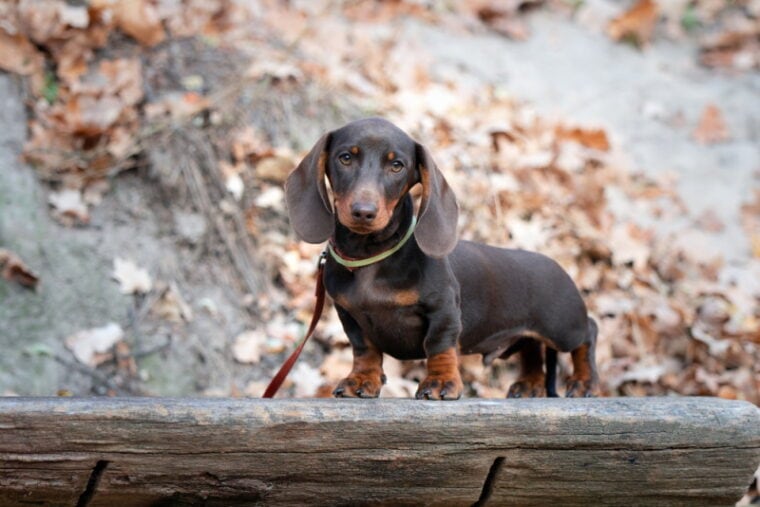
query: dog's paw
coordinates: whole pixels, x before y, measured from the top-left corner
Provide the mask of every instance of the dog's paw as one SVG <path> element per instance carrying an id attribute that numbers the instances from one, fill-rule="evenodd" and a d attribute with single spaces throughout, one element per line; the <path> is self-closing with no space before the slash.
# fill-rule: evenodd
<path id="1" fill-rule="evenodd" d="M 547 396 L 544 377 L 538 377 L 524 378 L 517 381 L 510 386 L 507 394 L 507 398 L 528 398 L 545 397 Z"/>
<path id="2" fill-rule="evenodd" d="M 462 395 L 464 389 L 461 377 L 457 376 L 453 377 L 447 377 L 440 375 L 428 375 L 420 384 L 416 393 L 416 399 L 453 400 L 459 399 Z"/>
<path id="3" fill-rule="evenodd" d="M 566 383 L 566 390 L 565 397 L 596 397 L 600 395 L 598 382 L 597 382 L 592 379 L 578 378 L 571 376 Z"/>
<path id="4" fill-rule="evenodd" d="M 386 379 L 385 375 L 378 371 L 357 373 L 352 372 L 347 378 L 343 379 L 333 391 L 333 396 L 339 397 L 377 398 Z"/>

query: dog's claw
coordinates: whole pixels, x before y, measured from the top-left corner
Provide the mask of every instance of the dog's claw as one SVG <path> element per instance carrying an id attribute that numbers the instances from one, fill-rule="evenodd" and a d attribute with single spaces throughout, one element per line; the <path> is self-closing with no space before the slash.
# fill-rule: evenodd
<path id="1" fill-rule="evenodd" d="M 566 387 L 565 397 L 572 397 L 593 398 L 599 395 L 598 383 L 593 380 L 587 379 L 574 379 L 572 378 L 568 380 Z"/>
<path id="2" fill-rule="evenodd" d="M 507 398 L 529 398 L 544 397 L 547 395 L 543 377 L 526 377 L 521 379 L 520 379 L 511 385 L 507 394 Z"/>
<path id="3" fill-rule="evenodd" d="M 416 394 L 416 399 L 437 400 L 455 400 L 461 397 L 463 390 L 463 386 L 460 379 L 450 380 L 430 378 L 426 378 L 420 385 Z"/>
<path id="4" fill-rule="evenodd" d="M 342 380 L 334 390 L 332 395 L 338 398 L 348 398 L 352 397 L 365 398 L 378 398 L 382 385 L 381 375 L 377 373 L 376 377 L 371 375 L 352 375 Z"/>

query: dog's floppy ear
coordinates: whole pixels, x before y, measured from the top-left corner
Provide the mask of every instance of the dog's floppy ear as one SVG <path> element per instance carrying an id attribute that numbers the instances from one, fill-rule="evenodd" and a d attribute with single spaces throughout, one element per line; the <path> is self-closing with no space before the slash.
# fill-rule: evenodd
<path id="1" fill-rule="evenodd" d="M 456 246 L 457 238 L 458 205 L 454 194 L 426 148 L 417 142 L 416 147 L 416 161 L 420 176 L 420 182 L 422 186 L 422 193 L 418 223 L 414 234 L 419 247 L 426 254 L 432 257 L 439 258 L 446 256 Z"/>
<path id="2" fill-rule="evenodd" d="M 333 232 L 334 226 L 333 212 L 329 202 L 325 181 L 327 151 L 329 147 L 331 133 L 322 136 L 312 149 L 294 170 L 289 175 L 286 182 L 286 198 L 290 222 L 299 237 L 303 240 L 310 243 L 320 243 L 326 240 Z"/>

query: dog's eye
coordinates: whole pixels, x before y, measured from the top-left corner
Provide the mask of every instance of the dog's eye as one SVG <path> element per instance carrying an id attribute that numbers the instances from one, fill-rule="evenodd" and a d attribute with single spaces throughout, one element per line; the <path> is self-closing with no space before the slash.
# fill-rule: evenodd
<path id="1" fill-rule="evenodd" d="M 340 154 L 338 158 L 343 165 L 348 165 L 350 164 L 352 160 L 352 155 L 349 153 L 345 152 L 341 154 Z"/>
<path id="2" fill-rule="evenodd" d="M 391 170 L 394 172 L 400 172 L 404 167 L 404 163 L 400 160 L 394 160 L 391 164 Z"/>

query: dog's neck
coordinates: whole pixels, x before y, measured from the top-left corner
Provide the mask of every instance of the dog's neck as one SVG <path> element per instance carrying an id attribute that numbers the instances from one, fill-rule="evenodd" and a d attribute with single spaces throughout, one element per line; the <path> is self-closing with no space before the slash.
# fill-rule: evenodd
<path id="1" fill-rule="evenodd" d="M 370 257 L 392 248 L 400 242 L 409 229 L 414 213 L 413 200 L 408 193 L 397 205 L 387 226 L 379 232 L 368 234 L 360 234 L 353 232 L 339 222 L 336 214 L 333 244 L 343 257 L 355 259 L 362 259 Z"/>

